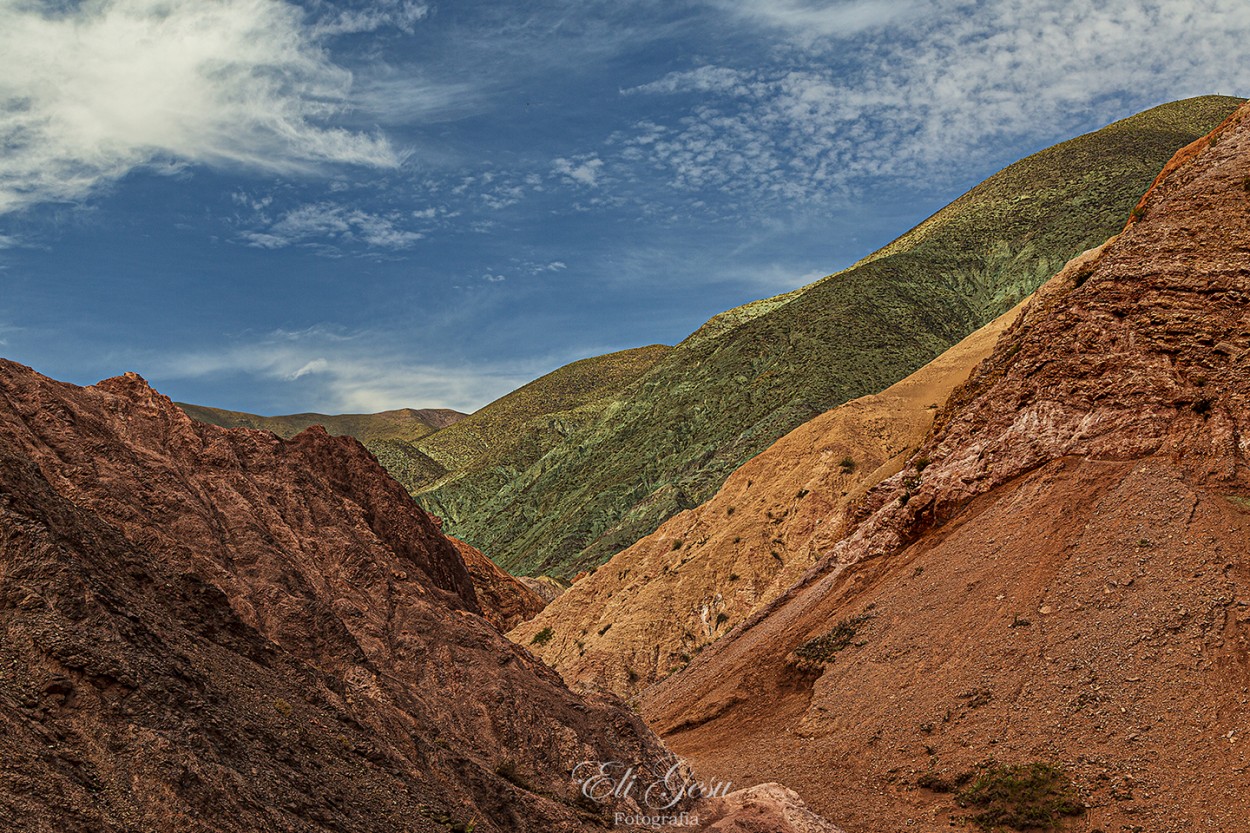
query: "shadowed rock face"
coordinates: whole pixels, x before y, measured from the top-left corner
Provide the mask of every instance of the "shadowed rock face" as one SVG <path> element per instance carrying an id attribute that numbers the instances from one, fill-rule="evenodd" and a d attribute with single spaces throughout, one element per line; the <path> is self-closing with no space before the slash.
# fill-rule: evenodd
<path id="1" fill-rule="evenodd" d="M 536 590 L 502 570 L 477 549 L 453 537 L 449 537 L 459 553 L 469 573 L 484 617 L 501 632 L 506 632 L 533 618 L 546 606 L 547 602 Z"/>
<path id="2" fill-rule="evenodd" d="M 457 549 L 355 440 L 311 429 L 286 442 L 264 431 L 222 429 L 194 422 L 134 374 L 84 388 L 57 383 L 14 363 L 0 362 L 0 778 L 0 827 L 17 830 L 418 830 L 443 831 L 475 821 L 477 830 L 581 830 L 606 809 L 580 800 L 569 774 L 581 760 L 661 761 L 666 754 L 630 710 L 570 694 L 553 671 L 501 636 L 479 613 L 478 597 Z"/>
<path id="3" fill-rule="evenodd" d="M 1126 230 L 1064 285 L 1036 300 L 940 413 L 930 436 L 903 470 L 869 492 L 855 514 L 853 529 L 797 585 L 644 697 L 643 710 L 674 748 L 710 776 L 738 781 L 782 780 L 850 833 L 883 829 L 946 830 L 961 814 L 950 796 L 923 786 L 953 779 L 990 757 L 1006 763 L 1047 762 L 1064 766 L 1089 806 L 1085 829 L 1236 830 L 1250 812 L 1250 795 L 1238 779 L 1250 763 L 1244 725 L 1250 687 L 1250 443 L 1250 189 L 1250 109 L 1243 108 L 1215 133 L 1183 151 L 1149 192 Z"/>

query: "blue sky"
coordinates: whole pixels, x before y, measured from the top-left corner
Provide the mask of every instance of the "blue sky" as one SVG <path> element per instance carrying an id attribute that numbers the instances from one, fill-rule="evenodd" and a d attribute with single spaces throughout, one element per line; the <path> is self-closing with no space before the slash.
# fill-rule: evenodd
<path id="1" fill-rule="evenodd" d="M 1249 95 L 1250 5 L 1241 0 L 1053 2 L 1049 0 L 649 0 L 516 2 L 384 0 L 0 0 L 0 354 L 77 384 L 134 369 L 176 399 L 264 413 L 369 411 L 400 406 L 474 408 L 566 362 L 603 352 L 683 338 L 717 311 L 790 289 L 839 269 L 892 239 L 994 171 L 1037 149 L 1165 101 L 1206 93 Z"/>

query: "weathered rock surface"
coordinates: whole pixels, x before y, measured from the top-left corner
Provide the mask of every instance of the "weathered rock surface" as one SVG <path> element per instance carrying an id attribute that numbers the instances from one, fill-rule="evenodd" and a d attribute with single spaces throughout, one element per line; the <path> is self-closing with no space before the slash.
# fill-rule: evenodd
<path id="1" fill-rule="evenodd" d="M 539 576 L 537 577 L 519 577 L 518 580 L 542 598 L 545 603 L 549 603 L 564 593 L 570 585 L 548 576 Z"/>
<path id="2" fill-rule="evenodd" d="M 585 804 L 569 775 L 581 760 L 660 760 L 666 755 L 635 714 L 615 703 L 572 695 L 554 672 L 502 636 L 479 613 L 479 600 L 457 549 L 353 438 L 334 438 L 315 427 L 286 442 L 270 433 L 199 425 L 133 374 L 81 388 L 52 381 L 18 364 L 0 361 L 0 827 L 34 831 L 450 831 L 584 830 L 613 807 Z"/>
<path id="3" fill-rule="evenodd" d="M 1067 769 L 1088 809 L 1081 829 L 1177 831 L 1238 830 L 1250 814 L 1245 716 L 1250 705 L 1250 442 L 1250 111 L 1244 107 L 1220 130 L 1183 152 L 1142 202 L 1129 226 L 1064 288 L 1036 300 L 938 416 L 933 432 L 901 472 L 870 490 L 858 510 L 856 526 L 795 586 L 643 698 L 643 713 L 704 775 L 741 782 L 781 780 L 849 832 L 903 829 L 934 833 L 965 817 L 950 795 L 930 789 L 986 760 L 1057 763 Z"/>
<path id="4" fill-rule="evenodd" d="M 881 392 L 848 402 L 800 426 L 739 469 L 709 502 L 669 519 L 659 530 L 620 553 L 509 636 L 557 668 L 568 682 L 630 695 L 684 666 L 700 651 L 790 587 L 845 532 L 850 511 L 868 488 L 896 473 L 925 438 L 939 406 L 993 348 L 996 340 L 1020 312 L 1019 306 L 974 333 L 912 375 Z M 543 645 L 532 645 L 535 633 L 550 627 L 553 637 Z"/>
<path id="5" fill-rule="evenodd" d="M 537 615 L 546 606 L 547 601 L 526 583 L 506 573 L 477 549 L 458 539 L 449 536 L 464 562 L 475 590 L 476 597 L 484 617 L 499 630 L 505 633 Z"/>
<path id="6" fill-rule="evenodd" d="M 700 821 L 709 833 L 843 833 L 838 828 L 810 811 L 794 791 L 774 782 L 733 792 L 723 797 L 710 800 L 707 807 L 700 810 Z"/>

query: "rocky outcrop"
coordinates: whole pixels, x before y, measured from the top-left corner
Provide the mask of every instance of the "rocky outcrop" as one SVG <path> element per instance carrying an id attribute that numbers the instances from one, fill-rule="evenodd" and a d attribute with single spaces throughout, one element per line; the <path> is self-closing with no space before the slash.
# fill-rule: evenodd
<path id="1" fill-rule="evenodd" d="M 538 595 L 548 604 L 564 593 L 570 585 L 548 576 L 539 576 L 537 577 L 519 577 L 519 581 Z"/>
<path id="2" fill-rule="evenodd" d="M 856 399 L 803 424 L 736 471 L 711 501 L 678 515 L 580 581 L 539 615 L 509 635 L 557 669 L 569 683 L 630 695 L 690 663 L 693 656 L 785 591 L 845 532 L 850 512 L 868 488 L 896 473 L 924 439 L 939 407 L 979 362 L 991 353 L 996 340 L 1018 315 L 1019 306 L 968 337 L 917 372 L 880 393 Z M 546 628 L 552 635 L 540 645 L 534 637 Z"/>
<path id="3" fill-rule="evenodd" d="M 855 514 L 853 530 L 787 592 L 643 698 L 643 711 L 677 751 L 714 778 L 783 781 L 850 833 L 881 829 L 946 830 L 972 813 L 954 797 L 990 757 L 1005 764 L 1046 764 L 1073 781 L 1085 829 L 1190 831 L 1237 828 L 1250 812 L 1250 795 L 1238 781 L 1250 763 L 1243 726 L 1250 683 L 1250 511 L 1250 397 L 1250 189 L 1250 110 L 1244 108 L 1206 140 L 1188 148 L 1151 190 L 1122 234 L 1054 291 L 1036 300 L 938 416 L 932 434 L 901 471 L 869 491 Z"/>
<path id="4" fill-rule="evenodd" d="M 503 571 L 477 549 L 456 538 L 449 536 L 465 564 L 474 587 L 476 596 L 484 617 L 501 632 L 506 632 L 533 618 L 547 605 L 546 600 L 527 584 Z"/>
<path id="5" fill-rule="evenodd" d="M 479 597 L 457 549 L 355 440 L 313 428 L 288 441 L 263 431 L 227 430 L 196 423 L 132 373 L 85 388 L 55 382 L 11 362 L 0 362 L 0 790 L 0 820 L 5 828 L 38 831 L 580 830 L 598 825 L 605 811 L 638 809 L 629 801 L 586 802 L 570 777 L 581 760 L 660 761 L 667 756 L 636 715 L 616 702 L 575 697 L 549 668 L 504 638 L 479 613 Z"/>

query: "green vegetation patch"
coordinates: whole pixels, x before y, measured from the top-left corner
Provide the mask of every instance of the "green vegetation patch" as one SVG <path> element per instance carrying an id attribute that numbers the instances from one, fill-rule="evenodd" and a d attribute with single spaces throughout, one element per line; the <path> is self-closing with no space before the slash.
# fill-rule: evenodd
<path id="1" fill-rule="evenodd" d="M 833 661 L 835 655 L 853 644 L 861 626 L 875 616 L 871 613 L 865 613 L 844 619 L 828 632 L 808 640 L 797 647 L 794 651 L 794 655 L 807 662 L 826 664 Z"/>
<path id="2" fill-rule="evenodd" d="M 554 632 L 552 628 L 548 626 L 543 628 L 536 633 L 531 640 L 531 645 L 544 646 L 554 637 Z"/>
<path id="3" fill-rule="evenodd" d="M 974 810 L 969 820 L 985 831 L 1017 830 L 1022 831 L 1044 831 L 1060 829 L 1064 818 L 1082 816 L 1087 810 L 1062 767 L 1046 762 L 1006 765 L 991 762 L 982 769 L 974 780 L 956 795 L 958 806 Z"/>

